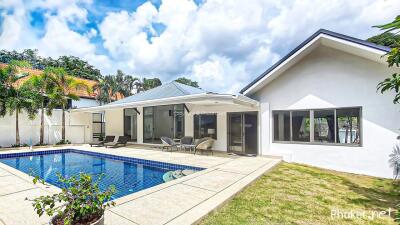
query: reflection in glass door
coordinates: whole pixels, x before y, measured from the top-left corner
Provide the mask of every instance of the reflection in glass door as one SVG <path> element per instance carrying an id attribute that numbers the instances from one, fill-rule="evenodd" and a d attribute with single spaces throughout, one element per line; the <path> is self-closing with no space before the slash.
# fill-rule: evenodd
<path id="1" fill-rule="evenodd" d="M 176 138 L 182 138 L 184 135 L 184 109 L 183 105 L 174 105 L 173 109 L 174 119 L 174 127 L 173 129 L 174 133 L 173 137 Z"/>
<path id="2" fill-rule="evenodd" d="M 150 142 L 150 143 L 154 141 L 154 125 L 153 120 L 154 122 L 154 116 L 153 111 L 154 113 L 154 107 L 146 107 L 142 110 L 144 111 L 143 120 L 143 130 L 144 142 Z"/>
<path id="3" fill-rule="evenodd" d="M 125 136 L 129 137 L 129 141 L 136 142 L 137 140 L 137 113 L 135 109 L 131 108 L 127 108 L 125 109 L 124 110 L 124 136 Z"/>
<path id="4" fill-rule="evenodd" d="M 256 155 L 258 150 L 258 139 L 257 116 L 257 112 L 247 112 L 243 113 L 228 113 L 228 151 L 239 154 L 249 154 Z"/>
<path id="5" fill-rule="evenodd" d="M 229 147 L 229 151 L 233 152 L 242 153 L 243 153 L 243 137 L 242 139 L 243 133 L 243 129 L 242 124 L 243 126 L 242 118 L 242 114 L 240 113 L 230 113 L 229 115 L 228 113 L 229 127 Z"/>

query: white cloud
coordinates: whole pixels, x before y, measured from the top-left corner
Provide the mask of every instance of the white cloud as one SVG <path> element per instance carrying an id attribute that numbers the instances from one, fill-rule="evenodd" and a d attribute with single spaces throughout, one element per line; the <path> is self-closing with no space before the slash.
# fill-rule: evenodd
<path id="1" fill-rule="evenodd" d="M 102 70 L 104 74 L 113 73 L 120 68 L 127 73 L 139 75 L 158 76 L 165 82 L 183 75 L 198 80 L 203 89 L 220 92 L 236 92 L 266 69 L 270 65 L 310 35 L 320 28 L 324 28 L 361 38 L 366 38 L 380 31 L 370 26 L 391 21 L 400 10 L 400 0 L 335 0 L 331 1 L 299 0 L 250 0 L 246 1 L 234 0 L 206 0 L 199 6 L 191 0 L 163 0 L 158 10 L 151 2 L 146 2 L 134 11 L 125 10 L 109 12 L 98 25 L 98 31 L 92 28 L 83 33 L 79 33 L 70 28 L 71 23 L 78 27 L 84 27 L 88 22 L 88 11 L 84 6 L 96 7 L 91 0 L 42 0 L 31 2 L 0 0 L 0 8 L 14 8 L 13 13 L 3 13 L 1 22 L 0 48 L 12 49 L 37 48 L 45 55 L 56 56 L 69 54 L 84 58 Z M 47 12 L 44 36 L 39 36 L 29 22 L 28 11 L 39 8 Z M 94 38 L 103 40 L 101 44 L 108 55 L 97 54 L 97 44 L 93 43 Z M 163 32 L 159 33 L 155 24 L 165 25 Z"/>

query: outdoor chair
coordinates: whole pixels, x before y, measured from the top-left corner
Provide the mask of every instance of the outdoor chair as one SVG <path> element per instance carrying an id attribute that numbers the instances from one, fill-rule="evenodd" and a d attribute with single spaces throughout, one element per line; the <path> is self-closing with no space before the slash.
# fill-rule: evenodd
<path id="1" fill-rule="evenodd" d="M 211 152 L 212 156 L 213 155 L 213 151 L 211 149 L 214 142 L 214 139 L 210 138 L 211 137 L 208 137 L 200 139 L 196 142 L 194 153 L 195 155 L 197 151 L 204 152 Z"/>
<path id="2" fill-rule="evenodd" d="M 92 147 L 94 146 L 101 147 L 99 146 L 104 146 L 105 143 L 109 143 L 114 141 L 115 137 L 116 136 L 106 136 L 104 140 L 95 141 L 88 144 Z"/>
<path id="3" fill-rule="evenodd" d="M 115 147 L 113 148 L 119 147 L 123 145 L 124 146 L 126 146 L 129 139 L 127 136 L 119 136 L 117 141 L 115 141 L 107 143 L 104 144 L 105 147 Z"/>
<path id="4" fill-rule="evenodd" d="M 185 136 L 180 139 L 180 146 L 179 144 L 180 149 L 186 151 L 187 148 L 189 148 L 190 153 L 191 151 L 195 146 L 193 142 L 193 137 L 189 136 Z"/>
<path id="5" fill-rule="evenodd" d="M 178 149 L 178 143 L 174 142 L 171 138 L 167 137 L 162 137 L 160 138 L 163 144 L 162 150 L 166 149 L 168 150 L 169 148 L 172 152 L 175 147 L 177 151 Z"/>

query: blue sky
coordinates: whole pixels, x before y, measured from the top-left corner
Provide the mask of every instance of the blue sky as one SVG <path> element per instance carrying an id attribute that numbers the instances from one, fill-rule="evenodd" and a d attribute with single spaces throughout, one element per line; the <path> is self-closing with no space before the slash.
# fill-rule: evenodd
<path id="1" fill-rule="evenodd" d="M 323 28 L 364 39 L 380 32 L 370 26 L 391 21 L 400 10 L 400 0 L 338 0 L 334 1 L 316 0 L 250 0 L 246 1 L 236 0 L 154 0 L 150 1 L 140 0 L 131 1 L 101 0 L 0 0 L 0 49 L 15 50 L 20 51 L 26 48 L 38 49 L 41 55 L 55 57 L 63 55 L 73 55 L 83 58 L 101 70 L 102 74 L 114 74 L 118 68 L 125 72 L 140 77 L 160 77 L 164 83 L 183 76 L 199 81 L 201 87 L 210 91 L 235 93 L 302 41 L 317 30 Z"/>

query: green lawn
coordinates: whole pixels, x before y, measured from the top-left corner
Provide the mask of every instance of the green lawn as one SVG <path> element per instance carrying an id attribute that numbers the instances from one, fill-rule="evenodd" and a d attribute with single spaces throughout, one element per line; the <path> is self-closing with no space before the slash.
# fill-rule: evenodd
<path id="1" fill-rule="evenodd" d="M 323 225 L 334 224 L 346 225 L 351 224 L 385 224 L 390 225 L 395 223 L 393 217 L 385 216 L 373 219 L 367 217 L 372 213 L 395 208 L 396 203 L 400 201 L 399 183 L 396 184 L 391 180 L 338 172 L 297 164 L 282 163 L 256 181 L 223 207 L 204 219 L 200 224 L 272 224 L 277 225 L 290 224 L 313 225 L 319 224 Z M 348 212 L 352 210 L 353 214 L 365 212 L 365 217 L 359 214 L 359 218 L 347 219 L 330 217 L 332 208 Z"/>

